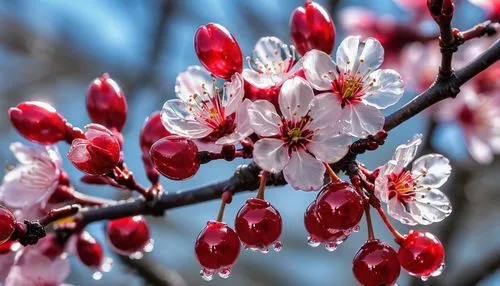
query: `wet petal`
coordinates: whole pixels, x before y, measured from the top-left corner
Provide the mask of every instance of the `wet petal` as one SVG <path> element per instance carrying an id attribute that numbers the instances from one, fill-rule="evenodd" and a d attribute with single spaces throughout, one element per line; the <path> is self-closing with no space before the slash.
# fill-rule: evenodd
<path id="1" fill-rule="evenodd" d="M 185 71 L 180 73 L 177 77 L 175 87 L 175 92 L 178 98 L 186 102 L 188 102 L 191 96 L 195 94 L 200 95 L 207 93 L 211 96 L 215 95 L 214 94 L 213 83 L 213 79 L 210 73 L 203 68 L 199 66 L 189 66 Z"/>
<path id="2" fill-rule="evenodd" d="M 189 138 L 201 138 L 205 137 L 211 133 L 214 130 L 205 124 L 196 120 L 191 111 L 190 110 L 190 105 L 180 100 L 173 99 L 169 100 L 165 103 L 161 112 L 161 119 L 165 127 L 169 132 Z"/>
<path id="3" fill-rule="evenodd" d="M 397 198 L 398 197 L 394 197 L 388 202 L 387 206 L 388 214 L 395 219 L 399 220 L 402 223 L 408 225 L 416 225 L 419 223 L 415 220 L 414 215 L 413 215 L 409 213 L 409 205 L 406 206 L 401 203 Z"/>
<path id="4" fill-rule="evenodd" d="M 307 145 L 307 149 L 318 159 L 324 162 L 328 163 L 332 163 L 336 162 L 342 158 L 347 154 L 351 140 L 350 136 L 343 134 L 339 134 L 332 128 L 323 128 L 312 137 L 311 142 Z"/>
<path id="5" fill-rule="evenodd" d="M 358 53 L 360 42 L 360 36 L 349 36 L 344 39 L 340 44 L 337 51 L 336 58 L 336 62 L 341 72 L 346 72 L 350 73 L 352 71 L 355 64 L 358 59 Z"/>
<path id="6" fill-rule="evenodd" d="M 294 59 L 293 52 L 288 45 L 284 44 L 281 40 L 275 37 L 262 37 L 257 42 L 250 58 L 250 65 L 253 70 L 269 74 L 281 74 L 289 71 L 293 63 Z"/>
<path id="7" fill-rule="evenodd" d="M 368 37 L 364 42 L 364 46 L 362 47 L 362 51 L 360 55 L 358 60 L 359 64 L 358 70 L 360 74 L 364 76 L 368 73 L 372 72 L 379 68 L 383 62 L 384 58 L 384 50 L 382 46 L 378 40 L 374 38 Z"/>
<path id="8" fill-rule="evenodd" d="M 419 158 L 413 163 L 412 168 L 412 176 L 417 179 L 418 184 L 424 186 L 429 186 L 434 188 L 438 188 L 444 184 L 450 176 L 451 172 L 451 168 L 450 163 L 448 159 L 442 155 L 438 154 L 429 154 Z"/>
<path id="9" fill-rule="evenodd" d="M 387 173 L 388 173 L 392 172 L 385 169 L 390 168 L 390 166 L 386 164 L 386 165 L 382 166 L 379 172 L 379 174 L 375 180 L 375 187 L 374 192 L 376 197 L 383 202 L 388 203 L 389 199 L 388 198 L 388 182 Z"/>
<path id="10" fill-rule="evenodd" d="M 417 153 L 419 147 L 422 142 L 422 134 L 417 134 L 410 140 L 407 143 L 399 145 L 396 149 L 395 153 L 392 158 L 390 162 L 394 165 L 394 169 L 398 171 L 404 168 L 413 160 Z"/>
<path id="11" fill-rule="evenodd" d="M 231 78 L 231 81 L 224 84 L 222 103 L 224 107 L 224 114 L 226 117 L 232 114 L 237 111 L 240 104 L 242 103 L 244 94 L 243 79 L 239 73 L 234 73 Z"/>
<path id="12" fill-rule="evenodd" d="M 308 80 L 315 89 L 324 91 L 331 90 L 332 86 L 332 82 L 338 75 L 336 66 L 329 55 L 321 51 L 317 50 L 311 50 L 304 55 L 303 60 L 303 67 L 306 79 Z"/>
<path id="13" fill-rule="evenodd" d="M 308 191 L 319 190 L 323 185 L 325 167 L 323 163 L 312 156 L 302 149 L 300 149 L 292 153 L 292 154 L 289 162 L 284 169 L 283 173 L 286 180 L 294 189 Z"/>
<path id="14" fill-rule="evenodd" d="M 339 101 L 338 97 L 331 93 L 324 93 L 319 95 L 315 96 L 311 102 L 310 109 L 310 115 L 313 120 L 307 127 L 312 130 L 319 128 L 327 127 L 333 127 L 338 130 L 341 130 L 339 121 L 342 114 L 341 102 Z"/>
<path id="15" fill-rule="evenodd" d="M 348 133 L 359 138 L 363 138 L 371 134 L 375 134 L 383 129 L 385 118 L 383 114 L 375 107 L 361 103 L 356 104 L 349 104 L 344 107 L 343 119 L 351 123 L 344 125 L 344 132 Z"/>
<path id="16" fill-rule="evenodd" d="M 382 70 L 377 70 L 369 75 L 364 84 L 369 86 L 363 99 L 370 104 L 380 109 L 386 108 L 398 102 L 404 93 L 403 82 L 400 75 L 396 71 L 389 69 L 380 69 Z"/>
<path id="17" fill-rule="evenodd" d="M 437 222 L 441 221 L 451 214 L 452 210 L 451 204 L 447 196 L 443 194 L 440 190 L 436 189 L 424 189 L 416 192 L 416 199 L 414 203 L 414 207 L 410 208 L 413 216 L 420 224 L 426 225 Z M 418 208 L 418 212 L 414 210 Z"/>
<path id="18" fill-rule="evenodd" d="M 287 75 L 283 74 L 278 75 L 270 74 L 261 74 L 252 70 L 248 69 L 244 69 L 242 74 L 245 81 L 254 86 L 261 89 L 265 89 L 273 87 L 281 83 L 286 79 Z"/>
<path id="19" fill-rule="evenodd" d="M 254 160 L 259 167 L 269 172 L 276 173 L 280 172 L 289 161 L 290 159 L 287 148 L 284 146 L 284 142 L 278 139 L 270 138 L 259 139 L 255 144 L 253 154 Z"/>
<path id="20" fill-rule="evenodd" d="M 248 105 L 248 113 L 250 124 L 255 133 L 261 136 L 271 136 L 279 134 L 280 131 L 279 126 L 281 123 L 281 118 L 277 113 L 275 108 L 273 104 L 266 100 L 258 100 Z"/>
<path id="21" fill-rule="evenodd" d="M 288 120 L 294 122 L 299 121 L 302 116 L 306 115 L 309 109 L 309 105 L 314 98 L 314 94 L 312 89 L 306 81 L 300 77 L 295 77 L 286 81 L 285 81 L 281 88 L 278 100 L 280 109 L 284 117 Z"/>
<path id="22" fill-rule="evenodd" d="M 230 144 L 236 144 L 240 141 L 244 139 L 254 132 L 251 127 L 248 114 L 248 106 L 252 103 L 249 99 L 245 99 L 240 105 L 235 118 L 236 123 L 236 127 L 234 132 L 217 140 L 215 144 L 223 144 L 221 145 Z"/>

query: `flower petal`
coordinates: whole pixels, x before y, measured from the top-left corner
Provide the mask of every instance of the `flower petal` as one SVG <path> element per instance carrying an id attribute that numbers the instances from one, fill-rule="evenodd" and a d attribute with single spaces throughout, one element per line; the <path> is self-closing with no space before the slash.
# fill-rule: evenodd
<path id="1" fill-rule="evenodd" d="M 276 110 L 273 104 L 266 100 L 258 100 L 248 105 L 248 114 L 251 126 L 254 132 L 261 136 L 273 136 L 279 134 L 280 130 L 279 126 L 281 123 L 281 119 Z"/>
<path id="2" fill-rule="evenodd" d="M 408 225 L 416 225 L 419 223 L 415 220 L 414 215 L 413 215 L 409 213 L 409 205 L 404 205 L 398 200 L 396 196 L 390 200 L 389 201 L 387 205 L 388 214 L 395 219 L 399 220 L 402 223 Z"/>
<path id="3" fill-rule="evenodd" d="M 379 174 L 375 180 L 374 192 L 376 197 L 383 202 L 388 203 L 389 199 L 388 192 L 388 178 L 386 174 L 392 172 L 390 171 L 386 171 L 387 168 L 391 168 L 389 164 L 386 164 L 380 168 L 379 173 Z"/>
<path id="4" fill-rule="evenodd" d="M 193 115 L 190 110 L 190 105 L 185 102 L 181 100 L 175 99 L 171 99 L 165 103 L 161 112 L 161 119 L 165 128 L 170 132 L 182 136 L 189 138 L 202 138 L 210 134 L 214 130 L 205 124 L 197 120 Z"/>
<path id="5" fill-rule="evenodd" d="M 178 98 L 186 102 L 188 102 L 191 96 L 195 94 L 200 95 L 207 93 L 211 96 L 215 95 L 214 94 L 213 83 L 213 79 L 210 73 L 203 68 L 199 66 L 189 66 L 185 71 L 180 73 L 177 77 L 175 87 L 175 92 Z"/>
<path id="6" fill-rule="evenodd" d="M 382 70 L 377 70 L 369 75 L 365 82 L 369 86 L 363 99 L 368 103 L 380 109 L 386 108 L 398 102 L 404 93 L 403 82 L 400 75 L 396 71 L 389 69 L 380 69 Z"/>
<path id="7" fill-rule="evenodd" d="M 372 72 L 379 68 L 383 62 L 384 58 L 384 50 L 381 44 L 377 39 L 370 37 L 363 41 L 364 45 L 363 45 L 361 53 L 358 60 L 359 64 L 358 70 L 360 74 L 364 76 L 368 73 Z"/>
<path id="8" fill-rule="evenodd" d="M 294 56 L 293 52 L 288 45 L 284 44 L 281 40 L 275 37 L 262 37 L 257 42 L 251 55 L 249 63 L 252 69 L 258 72 L 266 74 L 280 74 L 287 73 L 290 69 L 294 61 Z"/>
<path id="9" fill-rule="evenodd" d="M 310 151 L 315 157 L 323 162 L 330 163 L 336 162 L 342 158 L 347 154 L 351 140 L 350 136 L 343 134 L 337 134 L 334 128 L 323 128 L 316 133 L 312 138 L 310 143 L 307 146 L 308 151 Z"/>
<path id="10" fill-rule="evenodd" d="M 359 36 L 349 36 L 342 41 L 337 52 L 337 65 L 342 72 L 353 74 L 359 73 L 363 77 L 368 73 L 376 70 L 382 64 L 384 56 L 384 51 L 382 46 L 379 41 L 374 38 L 368 38 L 362 42 Z"/>
<path id="11" fill-rule="evenodd" d="M 293 152 L 290 159 L 283 172 L 285 179 L 294 189 L 308 191 L 319 190 L 323 185 L 325 167 L 323 163 L 312 156 L 302 149 L 298 149 L 297 151 Z"/>
<path id="12" fill-rule="evenodd" d="M 304 55 L 303 60 L 303 67 L 306 79 L 308 80 L 315 89 L 323 91 L 331 90 L 332 86 L 332 81 L 338 76 L 336 64 L 334 63 L 329 55 L 321 51 L 317 50 L 311 50 Z"/>
<path id="13" fill-rule="evenodd" d="M 220 144 L 224 145 L 229 144 L 236 144 L 240 141 L 244 139 L 253 133 L 250 123 L 248 113 L 248 106 L 252 103 L 249 99 L 245 99 L 240 105 L 235 118 L 236 123 L 236 127 L 233 133 L 229 135 L 219 138 L 216 142 L 216 144 Z"/>
<path id="14" fill-rule="evenodd" d="M 305 80 L 300 77 L 295 77 L 284 82 L 281 88 L 278 100 L 281 112 L 286 119 L 295 122 L 299 121 L 302 116 L 305 116 L 309 109 L 309 105 L 314 98 L 314 94 L 312 89 Z"/>
<path id="15" fill-rule="evenodd" d="M 310 105 L 310 115 L 313 120 L 308 126 L 308 128 L 313 130 L 318 128 L 329 127 L 335 127 L 335 129 L 340 130 L 340 119 L 342 112 L 341 103 L 337 96 L 332 93 L 324 93 L 314 97 Z"/>
<path id="16" fill-rule="evenodd" d="M 429 154 L 419 158 L 413 163 L 412 168 L 412 175 L 414 178 L 418 178 L 417 184 L 423 186 L 427 186 L 435 188 L 439 188 L 441 186 L 446 182 L 449 177 L 451 173 L 451 168 L 450 163 L 448 159 L 442 155 L 438 154 Z"/>
<path id="17" fill-rule="evenodd" d="M 413 160 L 417 153 L 419 145 L 422 143 L 422 135 L 417 133 L 411 140 L 404 144 L 399 145 L 396 149 L 394 154 L 390 162 L 394 165 L 393 170 L 399 171 L 404 168 Z M 388 174 L 390 173 L 385 173 Z"/>
<path id="18" fill-rule="evenodd" d="M 287 148 L 284 146 L 284 142 L 282 140 L 271 138 L 265 138 L 257 141 L 254 146 L 253 154 L 254 160 L 259 167 L 269 172 L 276 173 L 280 172 L 289 161 L 290 159 Z"/>
<path id="19" fill-rule="evenodd" d="M 231 81 L 224 83 L 223 95 L 222 99 L 222 103 L 224 107 L 224 114 L 226 117 L 232 114 L 237 111 L 240 104 L 242 103 L 244 94 L 243 79 L 240 73 L 236 73 L 231 76 Z"/>
<path id="20" fill-rule="evenodd" d="M 492 163 L 494 159 L 494 155 L 492 150 L 488 144 L 475 134 L 471 132 L 465 131 L 467 146 L 468 150 L 472 158 L 476 161 L 481 164 L 488 164 Z"/>
<path id="21" fill-rule="evenodd" d="M 254 86 L 261 89 L 267 89 L 275 86 L 279 84 L 285 80 L 287 76 L 286 74 L 275 75 L 273 74 L 261 74 L 255 71 L 248 69 L 244 69 L 242 74 L 245 81 L 253 86 Z"/>
<path id="22" fill-rule="evenodd" d="M 452 210 L 452 207 L 450 202 L 446 195 L 439 190 L 434 188 L 430 189 L 422 189 L 416 193 L 415 207 L 419 209 L 420 217 L 415 219 L 421 224 L 430 224 L 435 222 L 439 222 L 451 214 Z"/>
<path id="23" fill-rule="evenodd" d="M 356 104 L 349 104 L 345 106 L 343 112 L 342 117 L 345 121 L 344 128 L 344 132 L 348 133 L 359 138 L 363 138 L 371 134 L 375 134 L 383 129 L 385 118 L 383 114 L 375 107 L 365 104 L 363 102 Z"/>
<path id="24" fill-rule="evenodd" d="M 342 73 L 346 72 L 349 73 L 352 71 L 355 63 L 358 59 L 358 53 L 360 42 L 360 36 L 349 36 L 344 39 L 340 44 L 337 51 L 336 58 L 336 62 L 338 67 Z"/>

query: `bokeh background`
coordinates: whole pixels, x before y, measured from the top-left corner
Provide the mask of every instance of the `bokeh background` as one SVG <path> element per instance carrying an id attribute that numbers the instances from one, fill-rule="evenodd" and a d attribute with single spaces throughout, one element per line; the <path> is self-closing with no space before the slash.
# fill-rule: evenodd
<path id="1" fill-rule="evenodd" d="M 7 108 L 25 100 L 43 100 L 55 106 L 73 125 L 82 127 L 89 122 L 84 103 L 87 85 L 102 72 L 108 72 L 124 89 L 129 105 L 129 116 L 124 132 L 127 163 L 141 182 L 147 182 L 142 168 L 138 137 L 144 118 L 161 107 L 164 101 L 173 97 L 175 77 L 189 65 L 198 63 L 193 47 L 193 36 L 198 26 L 211 22 L 221 23 L 235 35 L 245 55 L 249 55 L 257 39 L 263 36 L 273 35 L 290 44 L 288 23 L 291 12 L 304 1 L 252 0 L 193 0 L 179 1 L 157 0 L 84 0 L 78 1 L 56 0 L 0 0 L 0 115 L 0 162 L 6 166 L 16 162 L 8 148 L 10 142 L 23 140 L 11 127 L 7 118 Z M 281 212 L 284 222 L 282 240 L 284 247 L 280 253 L 271 252 L 265 255 L 247 251 L 242 254 L 229 280 L 215 278 L 211 285 L 356 285 L 350 269 L 353 256 L 366 238 L 363 221 L 360 233 L 354 234 L 335 251 L 330 253 L 321 248 L 310 248 L 306 242 L 306 232 L 303 225 L 303 212 L 316 194 L 294 191 L 289 186 L 268 191 L 267 197 Z M 500 195 L 497 176 L 500 164 L 476 167 L 474 173 L 459 172 L 445 187 L 445 191 L 456 204 L 454 214 L 441 223 L 425 229 L 439 234 L 446 246 L 447 271 L 438 279 L 432 279 L 424 285 L 461 285 L 462 278 L 477 270 L 491 254 L 500 253 L 499 235 Z M 199 277 L 199 267 L 193 253 L 194 240 L 206 221 L 216 216 L 219 202 L 212 201 L 169 211 L 165 218 L 149 219 L 156 248 L 143 259 L 166 269 L 172 275 L 179 275 L 189 285 L 209 285 Z M 404 142 L 417 132 L 427 133 L 431 126 L 433 132 L 432 147 L 465 164 L 469 162 L 460 132 L 454 124 L 434 127 L 423 113 L 393 131 L 384 147 L 361 157 L 365 164 L 373 168 L 386 162 L 397 145 Z M 72 256 L 72 273 L 66 282 L 76 285 L 142 285 L 152 283 L 150 278 L 142 276 L 134 266 L 119 260 L 106 245 L 106 253 L 114 259 L 113 270 L 98 281 L 91 279 L 92 272 Z M 336 46 L 346 34 L 338 20 L 339 12 L 349 6 L 360 6 L 403 22 L 408 21 L 409 13 L 389 0 L 365 1 L 319 1 L 333 16 L 337 29 Z M 204 166 L 194 178 L 184 182 L 163 181 L 166 191 L 181 191 L 227 178 L 243 160 L 216 162 Z M 484 11 L 463 0 L 456 13 L 455 26 L 462 28 L 470 27 L 485 17 Z M 80 173 L 66 161 L 64 165 L 78 190 L 85 193 L 113 198 L 124 195 L 111 188 L 84 185 L 78 181 Z M 243 193 L 235 197 L 225 216 L 230 225 L 238 209 L 251 194 Z M 374 217 L 376 236 L 395 245 L 379 219 Z M 94 223 L 87 229 L 105 245 L 104 223 Z M 479 285 L 500 285 L 500 274 L 491 269 Z M 398 285 L 421 285 L 421 281 L 411 278 L 402 271 Z M 416 93 L 408 89 L 398 107 L 411 99 Z M 436 33 L 435 23 L 429 22 L 421 27 L 431 33 Z M 63 155 L 69 148 L 62 143 L 60 149 Z M 396 223 L 403 233 L 407 229 Z"/>

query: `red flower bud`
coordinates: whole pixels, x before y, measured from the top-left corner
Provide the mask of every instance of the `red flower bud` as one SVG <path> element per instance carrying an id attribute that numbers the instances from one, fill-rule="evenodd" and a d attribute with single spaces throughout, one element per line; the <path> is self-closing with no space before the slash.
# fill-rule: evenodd
<path id="1" fill-rule="evenodd" d="M 16 219 L 12 213 L 6 208 L 0 206 L 0 244 L 2 244 L 8 241 L 16 229 Z"/>
<path id="2" fill-rule="evenodd" d="M 118 141 L 110 130 L 99 124 L 90 124 L 86 126 L 85 139 L 78 138 L 73 141 L 70 149 L 67 155 L 68 159 L 72 162 L 74 166 L 84 173 L 92 175 L 103 175 L 112 171 L 115 166 L 119 163 L 120 157 L 120 146 Z"/>
<path id="3" fill-rule="evenodd" d="M 110 129 L 114 128 L 121 132 L 127 117 L 127 104 L 126 99 L 118 84 L 105 73 L 100 77 L 95 79 L 89 86 L 86 99 L 87 110 L 92 122 L 100 124 Z"/>
<path id="4" fill-rule="evenodd" d="M 183 180 L 192 177 L 198 170 L 200 166 L 200 161 L 198 155 L 198 148 L 194 142 L 186 138 L 171 136 L 161 139 L 152 145 L 150 152 L 150 155 L 153 165 L 161 174 L 170 179 L 177 180 Z"/>
<path id="5" fill-rule="evenodd" d="M 304 7 L 297 7 L 292 14 L 290 20 L 290 31 L 293 42 L 298 52 L 302 55 L 313 49 L 317 49 L 329 54 L 331 53 L 334 46 L 336 32 L 333 21 L 323 7 L 317 3 L 308 1 Z"/>
<path id="6" fill-rule="evenodd" d="M 234 73 L 241 73 L 243 69 L 243 59 L 241 50 L 236 40 L 230 32 L 224 26 L 214 23 L 210 23 L 205 26 L 199 27 L 195 35 L 194 42 L 195 50 L 200 61 L 205 68 L 217 77 L 229 80 Z"/>
<path id="7" fill-rule="evenodd" d="M 96 269 L 100 268 L 103 262 L 104 258 L 102 247 L 88 232 L 84 231 L 77 237 L 76 247 L 77 253 L 79 258 L 81 262 L 89 267 Z"/>
<path id="8" fill-rule="evenodd" d="M 140 146 L 143 153 L 148 153 L 152 145 L 157 141 L 162 138 L 172 135 L 164 126 L 161 120 L 160 112 L 156 111 L 146 118 L 140 134 Z"/>
<path id="9" fill-rule="evenodd" d="M 66 120 L 50 105 L 44 102 L 32 101 L 21 103 L 15 107 L 9 109 L 9 117 L 11 122 L 18 132 L 28 140 L 42 144 L 53 144 L 65 139 L 66 135 Z"/>
<path id="10" fill-rule="evenodd" d="M 136 216 L 132 217 L 128 217 L 112 220 L 109 223 L 107 227 L 107 236 L 110 243 L 114 250 L 120 254 L 125 255 L 129 255 L 143 250 L 150 240 L 149 228 L 147 223 L 142 216 Z"/>

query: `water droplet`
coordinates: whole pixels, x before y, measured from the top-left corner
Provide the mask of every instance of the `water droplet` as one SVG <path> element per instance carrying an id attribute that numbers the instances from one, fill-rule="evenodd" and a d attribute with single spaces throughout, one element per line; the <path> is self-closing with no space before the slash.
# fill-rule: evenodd
<path id="1" fill-rule="evenodd" d="M 360 227 L 361 226 L 357 225 L 352 228 L 352 232 L 359 232 L 360 228 Z"/>
<path id="2" fill-rule="evenodd" d="M 102 264 L 100 268 L 100 271 L 105 272 L 109 272 L 111 270 L 112 266 L 112 264 L 113 260 L 109 257 L 105 257 L 103 260 Z"/>
<path id="3" fill-rule="evenodd" d="M 337 249 L 338 244 L 334 241 L 330 241 L 332 242 L 328 242 L 324 244 L 325 248 L 327 251 L 332 252 Z"/>
<path id="4" fill-rule="evenodd" d="M 278 241 L 274 243 L 273 247 L 274 251 L 278 252 L 281 251 L 281 250 L 283 246 L 281 241 Z"/>
<path id="5" fill-rule="evenodd" d="M 421 280 L 425 282 L 426 281 L 429 279 L 429 276 L 421 276 L 421 278 L 420 276 Z"/>
<path id="6" fill-rule="evenodd" d="M 139 251 L 138 251 L 136 252 L 135 252 L 129 255 L 130 260 L 131 259 L 133 259 L 137 260 L 142 258 L 143 257 L 143 253 Z"/>
<path id="7" fill-rule="evenodd" d="M 307 239 L 308 245 L 310 245 L 312 247 L 318 247 L 320 244 L 321 243 L 310 236 L 309 235 Z"/>
<path id="8" fill-rule="evenodd" d="M 63 259 L 67 259 L 68 257 L 68 253 L 67 252 L 64 252 L 59 256 Z"/>
<path id="9" fill-rule="evenodd" d="M 200 270 L 200 274 L 203 280 L 207 281 L 211 281 L 213 278 L 213 274 L 214 272 L 210 270 L 203 268 L 205 269 Z"/>
<path id="10" fill-rule="evenodd" d="M 218 271 L 220 272 L 218 274 L 221 278 L 226 279 L 230 276 L 231 273 L 231 269 L 229 268 L 224 268 Z"/>
<path id="11" fill-rule="evenodd" d="M 143 251 L 147 253 L 151 252 L 154 248 L 154 239 L 150 239 L 143 249 Z"/>
<path id="12" fill-rule="evenodd" d="M 438 269 L 435 270 L 431 275 L 431 276 L 435 277 L 441 275 L 443 272 L 445 268 L 445 263 L 443 262 Z"/>
<path id="13" fill-rule="evenodd" d="M 264 254 L 265 254 L 269 252 L 269 249 L 267 248 L 256 248 L 252 250 L 260 252 Z"/>
<path id="14" fill-rule="evenodd" d="M 97 281 L 97 280 L 101 280 L 103 276 L 103 273 L 99 271 L 97 271 L 93 273 L 92 278 Z"/>

